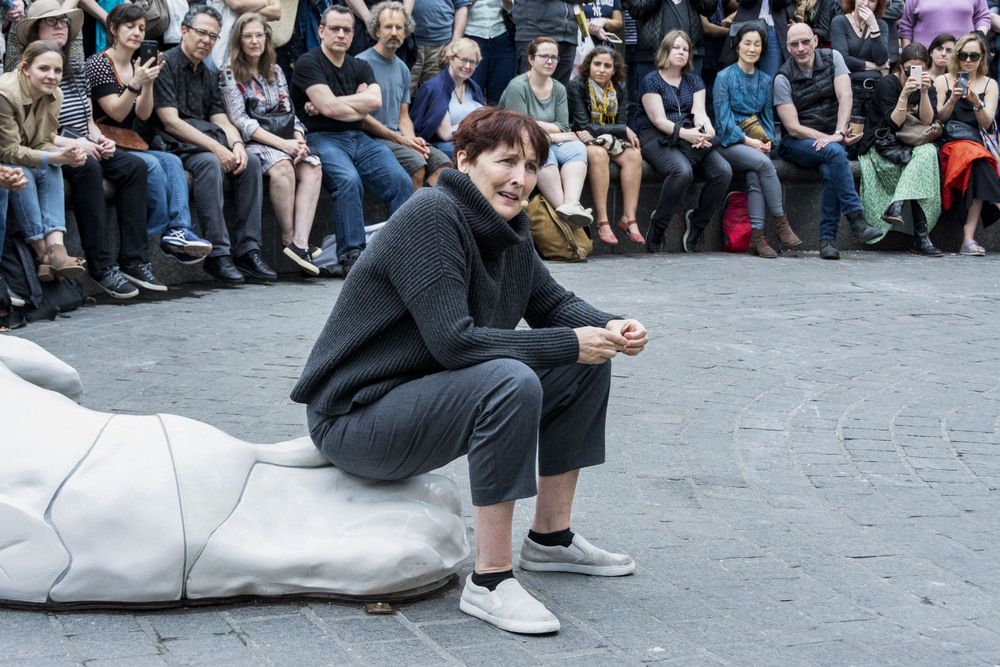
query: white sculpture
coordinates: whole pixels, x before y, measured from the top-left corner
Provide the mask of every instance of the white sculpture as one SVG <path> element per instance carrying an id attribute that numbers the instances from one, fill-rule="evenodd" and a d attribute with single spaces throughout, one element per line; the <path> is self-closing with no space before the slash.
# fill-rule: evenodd
<path id="1" fill-rule="evenodd" d="M 389 596 L 430 590 L 464 566 L 469 552 L 456 484 L 433 473 L 397 483 L 365 481 L 329 466 L 306 437 L 272 445 L 248 444 L 200 422 L 172 415 L 134 416 L 95 412 L 44 386 L 78 397 L 81 385 L 76 371 L 29 341 L 0 335 L 0 601 L 42 604 L 90 602 L 153 603 L 249 595 Z"/>

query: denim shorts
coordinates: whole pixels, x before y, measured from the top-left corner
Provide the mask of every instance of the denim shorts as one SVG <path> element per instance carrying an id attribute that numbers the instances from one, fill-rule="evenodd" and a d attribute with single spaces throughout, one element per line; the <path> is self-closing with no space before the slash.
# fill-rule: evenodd
<path id="1" fill-rule="evenodd" d="M 573 140 L 555 144 L 551 144 L 547 160 L 543 167 L 555 164 L 561 166 L 569 162 L 578 161 L 587 162 L 587 152 L 585 144 L 577 140 Z"/>

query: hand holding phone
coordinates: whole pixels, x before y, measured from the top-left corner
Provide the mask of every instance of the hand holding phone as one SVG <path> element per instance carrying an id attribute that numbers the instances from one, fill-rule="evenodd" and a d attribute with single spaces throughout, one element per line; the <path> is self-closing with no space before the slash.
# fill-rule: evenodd
<path id="1" fill-rule="evenodd" d="M 139 62 L 140 66 L 145 65 L 153 58 L 155 65 L 155 60 L 158 56 L 159 50 L 158 43 L 154 40 L 143 40 L 139 49 Z"/>
<path id="2" fill-rule="evenodd" d="M 968 72 L 958 72 L 956 75 L 956 86 L 960 91 L 963 96 L 968 94 L 969 90 L 969 76 Z"/>

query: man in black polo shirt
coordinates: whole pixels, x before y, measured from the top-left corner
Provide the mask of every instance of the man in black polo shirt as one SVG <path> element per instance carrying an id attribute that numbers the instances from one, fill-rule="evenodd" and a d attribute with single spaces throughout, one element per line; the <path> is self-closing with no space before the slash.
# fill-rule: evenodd
<path id="1" fill-rule="evenodd" d="M 324 174 L 324 187 L 330 192 L 333 202 L 338 258 L 345 278 L 366 244 L 362 203 L 363 189 L 367 187 L 387 203 L 391 214 L 414 192 L 410 178 L 387 147 L 376 142 L 362 130 L 362 121 L 370 113 L 379 109 L 382 103 L 381 92 L 370 64 L 346 54 L 352 42 L 354 22 L 353 15 L 345 7 L 333 5 L 323 13 L 319 30 L 321 46 L 301 56 L 295 64 L 290 93 L 298 115 L 308 130 L 306 139 L 312 152 L 320 157 Z"/>
<path id="2" fill-rule="evenodd" d="M 217 280 L 226 284 L 244 283 L 244 276 L 255 280 L 269 282 L 277 279 L 275 272 L 263 262 L 260 253 L 262 196 L 262 171 L 258 158 L 246 152 L 238 130 L 227 118 L 218 85 L 218 74 L 202 62 L 210 55 L 219 35 L 221 17 L 216 10 L 203 4 L 191 5 L 182 23 L 180 45 L 166 52 L 163 65 L 155 84 L 155 114 L 156 134 L 152 147 L 178 154 L 194 178 L 194 198 L 205 235 L 214 246 L 203 268 Z M 232 249 L 223 211 L 222 179 L 226 174 L 232 178 L 237 217 L 233 225 L 235 245 Z"/>

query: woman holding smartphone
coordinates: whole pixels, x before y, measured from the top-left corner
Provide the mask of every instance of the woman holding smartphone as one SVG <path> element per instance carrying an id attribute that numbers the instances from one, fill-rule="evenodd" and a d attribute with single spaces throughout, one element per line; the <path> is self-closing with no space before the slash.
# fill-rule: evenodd
<path id="1" fill-rule="evenodd" d="M 153 86 L 161 68 L 155 50 L 145 52 L 146 60 L 134 57 L 144 42 L 146 14 L 140 5 L 126 2 L 114 7 L 107 17 L 107 37 L 110 47 L 86 60 L 86 71 L 95 105 L 95 113 L 103 123 L 131 130 L 136 119 L 148 120 L 154 111 Z M 183 264 L 198 264 L 211 250 L 211 244 L 194 233 L 188 202 L 187 181 L 180 158 L 173 154 L 152 150 L 130 152 L 143 161 L 147 171 L 146 226 L 149 235 L 161 235 L 161 251 Z"/>
<path id="2" fill-rule="evenodd" d="M 891 150 L 883 152 L 873 145 L 876 133 L 891 139 L 901 130 L 909 115 L 915 116 L 923 125 L 930 125 L 936 118 L 937 97 L 929 72 L 930 58 L 924 45 L 912 43 L 903 48 L 895 72 L 886 76 L 878 83 L 867 120 L 865 137 L 860 143 L 862 175 L 860 196 L 865 210 L 865 217 L 885 233 L 894 226 L 901 227 L 904 223 L 902 216 L 904 201 L 910 201 L 913 220 L 913 252 L 925 256 L 939 256 L 943 254 L 929 239 L 928 234 L 937 221 L 940 211 L 939 167 L 936 146 L 931 142 L 910 148 L 910 159 L 906 162 L 899 161 Z"/>
<path id="3" fill-rule="evenodd" d="M 966 213 L 960 254 L 968 256 L 984 256 L 986 250 L 974 240 L 974 235 L 981 216 L 985 227 L 1000 219 L 1000 181 L 990 153 L 984 146 L 975 144 L 981 132 L 993 126 L 998 102 L 998 82 L 988 76 L 987 45 L 984 37 L 975 31 L 959 39 L 949 61 L 947 73 L 935 81 L 939 120 L 943 123 L 954 121 L 968 126 L 970 141 L 959 139 L 957 134 L 946 126 L 945 139 L 949 140 L 941 150 L 945 184 L 943 198 L 946 207 L 952 201 L 952 190 L 960 191 Z M 992 205 L 984 208 L 984 201 Z"/>

